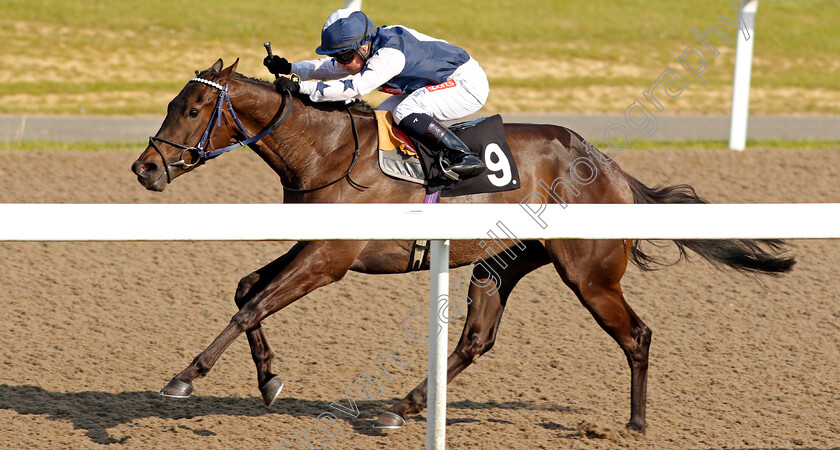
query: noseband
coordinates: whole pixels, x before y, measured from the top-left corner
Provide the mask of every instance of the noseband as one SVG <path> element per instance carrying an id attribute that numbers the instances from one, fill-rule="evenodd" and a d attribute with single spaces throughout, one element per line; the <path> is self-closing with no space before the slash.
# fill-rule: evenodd
<path id="1" fill-rule="evenodd" d="M 287 91 L 289 106 L 277 122 L 254 136 L 220 149 L 212 150 L 205 150 L 209 143 L 212 134 L 214 120 L 219 128 L 222 124 L 223 108 L 226 106 L 235 123 L 245 137 L 249 135 L 239 120 L 231 103 L 227 85 L 222 85 L 206 79 L 194 77 L 188 82 L 199 82 L 219 90 L 219 95 L 211 118 L 198 144 L 192 147 L 187 146 L 154 136 L 150 136 L 149 140 L 150 144 L 162 158 L 167 180 L 167 184 L 171 183 L 170 166 L 189 168 L 197 166 L 226 152 L 251 144 L 276 130 L 288 117 L 292 108 L 292 93 Z M 159 147 L 158 142 L 164 143 L 182 150 L 178 161 L 169 163 Z M 193 155 L 195 159 L 189 158 L 194 162 L 188 162 L 184 159 L 185 155 Z"/>

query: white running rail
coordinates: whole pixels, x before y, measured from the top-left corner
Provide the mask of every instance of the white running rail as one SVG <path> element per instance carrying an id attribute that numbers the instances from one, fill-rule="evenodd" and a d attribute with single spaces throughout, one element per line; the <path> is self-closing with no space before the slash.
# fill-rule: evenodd
<path id="1" fill-rule="evenodd" d="M 432 204 L 63 204 L 0 204 L 0 241 L 247 240 L 403 240 L 432 239 L 429 309 L 429 384 L 426 449 L 445 448 L 447 321 L 441 304 L 448 295 L 449 239 L 504 239 L 505 235 L 519 239 L 625 239 L 840 238 L 840 204 L 760 204 L 658 205 L 576 204 L 566 206 L 536 202 L 517 204 Z"/>

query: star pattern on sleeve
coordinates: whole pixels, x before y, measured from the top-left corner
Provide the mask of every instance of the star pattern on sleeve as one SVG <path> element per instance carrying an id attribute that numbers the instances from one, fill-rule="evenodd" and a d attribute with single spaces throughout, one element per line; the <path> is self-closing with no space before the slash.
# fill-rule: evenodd
<path id="1" fill-rule="evenodd" d="M 344 85 L 344 91 L 349 90 L 354 90 L 354 81 L 351 79 L 344 79 L 346 80 L 341 80 Z"/>
<path id="2" fill-rule="evenodd" d="M 316 90 L 321 94 L 319 95 L 324 96 L 324 91 L 327 87 L 326 83 L 322 81 L 320 81 L 317 83 Z"/>
<path id="3" fill-rule="evenodd" d="M 366 72 L 373 69 L 367 64 L 365 64 L 365 65 L 361 70 L 359 73 L 359 75 L 363 75 Z"/>

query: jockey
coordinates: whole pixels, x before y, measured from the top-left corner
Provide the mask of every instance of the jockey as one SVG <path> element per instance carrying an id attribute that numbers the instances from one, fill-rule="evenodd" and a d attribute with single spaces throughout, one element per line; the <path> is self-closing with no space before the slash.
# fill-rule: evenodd
<path id="1" fill-rule="evenodd" d="M 440 121 L 460 119 L 478 111 L 485 103 L 489 93 L 488 79 L 481 66 L 461 48 L 399 25 L 378 27 L 361 11 L 340 9 L 330 15 L 323 26 L 320 45 L 315 51 L 325 58 L 291 63 L 279 56 L 265 57 L 264 64 L 272 74 L 297 74 L 302 81 L 298 83 L 282 76 L 275 81 L 276 89 L 302 93 L 314 101 L 347 101 L 361 97 L 376 89 L 394 95 L 381 103 L 376 109 L 391 111 L 395 122 L 400 129 L 441 155 L 440 161 L 445 174 L 451 179 L 468 178 L 479 174 L 486 168 L 480 158 Z"/>

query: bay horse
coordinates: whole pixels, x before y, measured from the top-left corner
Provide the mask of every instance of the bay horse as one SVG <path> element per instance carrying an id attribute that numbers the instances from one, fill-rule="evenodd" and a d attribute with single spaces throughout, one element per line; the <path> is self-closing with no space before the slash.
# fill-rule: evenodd
<path id="1" fill-rule="evenodd" d="M 238 61 L 225 69 L 221 59 L 189 81 L 169 105 L 163 125 L 131 168 L 140 183 L 149 190 L 163 191 L 168 183 L 228 149 L 231 141 L 250 147 L 277 173 L 284 188 L 283 203 L 422 203 L 426 191 L 421 186 L 383 176 L 377 161 L 377 126 L 372 111 L 345 104 L 314 103 L 301 96 L 277 92 L 271 83 L 235 73 Z M 503 311 L 514 286 L 527 274 L 549 263 L 597 322 L 616 342 L 627 357 L 631 374 L 631 413 L 627 428 L 645 433 L 646 384 L 651 331 L 625 301 L 620 282 L 629 261 L 646 270 L 665 264 L 642 251 L 639 240 L 531 240 L 518 243 L 505 239 L 506 249 L 518 245 L 515 261 L 504 251 L 499 251 L 498 289 L 486 289 L 491 280 L 473 270 L 465 325 L 456 347 L 448 359 L 448 382 L 493 347 Z M 206 375 L 231 343 L 245 332 L 256 368 L 258 385 L 266 407 L 271 405 L 284 385 L 271 368 L 273 355 L 260 325 L 262 320 L 316 289 L 342 279 L 349 270 L 370 274 L 407 273 L 412 241 L 313 241 L 297 243 L 285 254 L 240 280 L 234 296 L 238 311 L 215 340 L 161 390 L 163 396 L 184 398 L 193 393 L 193 380 Z M 651 188 L 631 177 L 574 131 L 554 125 L 504 124 L 504 131 L 520 172 L 522 190 L 444 198 L 446 203 L 520 203 L 524 193 L 540 190 L 539 181 L 570 180 L 573 160 L 591 155 L 592 166 L 578 167 L 580 177 L 594 180 L 576 192 L 568 183 L 551 183 L 555 196 L 573 203 L 705 203 L 688 184 Z M 796 261 L 783 255 L 786 243 L 776 240 L 676 240 L 681 256 L 689 249 L 716 266 L 754 274 L 778 274 L 790 271 Z M 383 428 L 401 428 L 407 414 L 419 413 L 427 402 L 427 385 L 425 380 L 400 401 L 386 410 L 374 425 Z M 468 265 L 486 253 L 477 240 L 451 242 L 450 263 L 452 268 Z M 419 269 L 428 270 L 428 260 Z"/>

